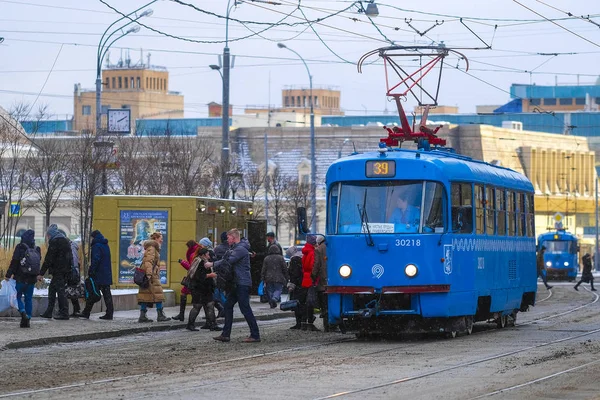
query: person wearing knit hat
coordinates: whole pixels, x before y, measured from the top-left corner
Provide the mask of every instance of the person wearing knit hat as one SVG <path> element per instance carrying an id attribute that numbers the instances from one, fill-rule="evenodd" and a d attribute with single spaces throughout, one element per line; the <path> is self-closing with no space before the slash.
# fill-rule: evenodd
<path id="1" fill-rule="evenodd" d="M 314 246 L 317 245 L 317 236 L 315 235 L 307 235 L 306 239 L 306 243 L 308 243 Z"/>
<path id="2" fill-rule="evenodd" d="M 71 245 L 68 239 L 58 229 L 57 224 L 51 224 L 47 230 L 48 248 L 38 278 L 40 282 L 48 271 L 52 276 L 50 284 L 48 288 L 48 302 L 47 309 L 40 316 L 44 318 L 53 318 L 53 313 L 57 296 L 58 298 L 59 313 L 54 319 L 61 320 L 69 320 L 69 303 L 65 292 L 67 277 L 71 272 L 73 260 Z"/>
<path id="3" fill-rule="evenodd" d="M 202 237 L 204 238 L 200 239 L 199 244 L 200 244 L 205 247 L 205 248 L 212 249 L 213 244 L 211 240 L 207 237 Z"/>

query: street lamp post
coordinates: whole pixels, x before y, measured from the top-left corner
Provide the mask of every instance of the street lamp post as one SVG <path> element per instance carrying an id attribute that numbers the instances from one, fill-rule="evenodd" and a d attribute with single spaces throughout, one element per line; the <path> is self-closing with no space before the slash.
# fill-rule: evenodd
<path id="1" fill-rule="evenodd" d="M 118 19 L 108 26 L 102 35 L 97 48 L 96 77 L 96 142 L 101 134 L 101 88 L 102 84 L 101 73 L 102 62 L 107 52 L 114 43 L 123 37 L 131 33 L 137 33 L 140 29 L 139 24 L 123 32 L 125 27 L 135 22 L 141 18 L 152 15 L 153 11 L 150 9 L 145 10 L 138 16 L 131 18 L 130 17 L 142 9 L 159 0 L 154 0 L 149 3 Z M 106 171 L 103 166 L 102 173 L 102 193 L 106 195 Z M 129 19 L 129 21 L 117 28 L 107 35 L 111 28 L 124 19 Z M 122 32 L 119 36 L 112 40 L 110 39 L 118 32 Z"/>
<path id="2" fill-rule="evenodd" d="M 309 79 L 309 92 L 310 100 L 309 98 L 310 110 L 310 136 L 311 158 L 311 210 L 312 218 L 311 231 L 315 234 L 317 229 L 316 210 L 316 166 L 315 143 L 314 118 L 313 93 L 312 76 L 307 64 L 300 54 L 282 43 L 278 43 L 277 46 L 282 49 L 286 49 L 294 53 L 303 63 L 307 71 Z"/>

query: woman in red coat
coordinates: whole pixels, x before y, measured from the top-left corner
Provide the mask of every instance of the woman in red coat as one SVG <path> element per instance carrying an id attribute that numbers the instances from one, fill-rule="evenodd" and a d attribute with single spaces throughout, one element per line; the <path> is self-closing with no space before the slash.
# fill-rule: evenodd
<path id="1" fill-rule="evenodd" d="M 306 301 L 308 289 L 313 286 L 313 281 L 311 275 L 313 269 L 315 257 L 316 235 L 307 235 L 306 243 L 302 250 L 302 269 L 303 275 L 302 282 L 301 301 L 300 299 L 301 307 L 305 307 L 306 311 L 302 317 L 302 330 L 318 331 L 320 330 L 313 325 L 315 319 L 314 314 L 314 304 L 307 305 Z"/>
<path id="2" fill-rule="evenodd" d="M 179 260 L 180 265 L 187 270 L 189 270 L 193 260 L 196 252 L 200 246 L 200 245 L 193 240 L 189 240 L 186 244 L 188 249 L 186 253 L 186 260 L 180 259 Z M 184 321 L 185 317 L 185 310 L 187 302 L 187 295 L 192 293 L 186 286 L 182 286 L 181 290 L 180 299 L 180 313 L 171 319 L 176 320 Z"/>

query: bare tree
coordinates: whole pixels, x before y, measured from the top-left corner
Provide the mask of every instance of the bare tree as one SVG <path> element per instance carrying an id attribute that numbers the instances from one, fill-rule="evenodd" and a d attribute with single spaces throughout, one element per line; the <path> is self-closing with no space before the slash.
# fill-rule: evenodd
<path id="1" fill-rule="evenodd" d="M 145 157 L 145 151 L 140 136 L 121 136 L 116 139 L 116 143 L 118 147 L 118 157 L 119 167 L 116 171 L 117 180 L 120 187 L 116 190 L 126 195 L 137 195 L 142 194 L 143 183 L 145 176 L 145 168 L 147 165 Z"/>
<path id="2" fill-rule="evenodd" d="M 283 215 L 284 196 L 289 179 L 288 177 L 283 174 L 279 167 L 276 167 L 272 173 L 268 175 L 268 190 L 271 195 L 271 200 L 269 204 L 272 208 L 275 221 L 275 231 L 277 237 L 278 235 L 280 221 Z"/>
<path id="3" fill-rule="evenodd" d="M 166 154 L 162 164 L 164 174 L 168 175 L 168 179 L 176 184 L 175 189 L 169 194 L 189 196 L 198 195 L 205 195 L 208 191 L 208 186 L 211 179 L 208 166 L 212 164 L 211 159 L 213 152 L 212 147 L 204 144 L 195 137 L 191 138 L 185 137 L 176 137 L 168 136 L 165 141 Z"/>
<path id="4" fill-rule="evenodd" d="M 265 181 L 265 174 L 258 168 L 254 168 L 247 171 L 243 174 L 243 184 L 245 188 L 245 199 L 251 201 L 253 204 L 253 209 L 254 211 L 253 218 L 260 217 L 264 211 L 264 204 L 261 202 L 257 202 L 256 198 L 259 192 Z"/>
<path id="5" fill-rule="evenodd" d="M 296 177 L 289 177 L 286 187 L 285 196 L 287 200 L 284 206 L 284 221 L 288 223 L 290 227 L 293 227 L 295 240 L 298 239 L 297 212 L 298 207 L 303 207 L 308 208 L 310 201 L 310 184 L 299 182 Z"/>
<path id="6" fill-rule="evenodd" d="M 68 154 L 61 148 L 60 143 L 56 140 L 45 140 L 38 143 L 38 151 L 36 157 L 29 158 L 26 163 L 27 175 L 30 191 L 38 197 L 39 204 L 33 207 L 44 214 L 46 219 L 46 227 L 50 226 L 50 216 L 57 206 L 61 196 L 70 184 L 70 177 L 69 170 L 66 160 L 68 160 Z"/>

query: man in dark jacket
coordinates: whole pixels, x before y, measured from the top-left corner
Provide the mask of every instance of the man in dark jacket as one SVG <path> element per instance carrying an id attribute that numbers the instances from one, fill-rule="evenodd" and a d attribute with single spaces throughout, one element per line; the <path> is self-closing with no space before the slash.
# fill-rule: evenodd
<path id="1" fill-rule="evenodd" d="M 37 273 L 39 273 L 41 256 L 40 248 L 35 245 L 35 234 L 33 230 L 27 230 L 21 237 L 21 241 L 15 248 L 11 262 L 5 276 L 7 281 L 12 277 L 16 280 L 17 300 L 20 313 L 22 317 L 20 327 L 25 328 L 30 327 L 30 322 L 32 311 L 32 300 L 35 283 L 37 279 Z M 26 267 L 28 265 L 32 266 L 34 273 L 27 273 L 22 266 Z M 37 254 L 31 254 L 31 250 L 35 251 Z M 23 304 L 22 295 L 25 299 Z"/>
<path id="2" fill-rule="evenodd" d="M 215 337 L 215 340 L 223 342 L 229 342 L 233 320 L 233 307 L 237 303 L 249 326 L 250 330 L 250 336 L 243 341 L 247 343 L 261 342 L 258 326 L 250 305 L 250 293 L 252 282 L 250 271 L 250 264 L 249 243 L 246 241 L 241 241 L 240 232 L 236 229 L 232 229 L 226 233 L 228 242 L 231 248 L 225 255 L 223 259 L 214 263 L 214 269 L 217 274 L 227 274 L 226 270 L 230 267 L 233 277 L 233 289 L 227 295 L 227 299 L 225 305 L 225 320 L 222 335 Z M 209 262 L 204 264 L 207 269 L 213 267 L 213 263 Z"/>
<path id="3" fill-rule="evenodd" d="M 71 274 L 72 262 L 72 252 L 70 242 L 58 229 L 57 224 L 51 224 L 48 228 L 47 233 L 48 247 L 40 273 L 37 280 L 42 280 L 44 275 L 48 272 L 53 275 L 48 290 L 48 306 L 45 312 L 39 316 L 46 318 L 52 318 L 57 295 L 58 299 L 59 312 L 55 319 L 60 320 L 69 320 L 69 315 L 68 300 L 65 293 L 67 278 Z"/>
<path id="4" fill-rule="evenodd" d="M 96 286 L 102 294 L 106 307 L 106 314 L 98 318 L 105 320 L 112 320 L 114 311 L 112 296 L 110 288 L 112 284 L 112 277 L 111 256 L 110 249 L 108 245 L 108 241 L 99 230 L 94 230 L 91 234 L 91 264 L 88 272 L 88 276 L 93 279 Z M 82 318 L 89 318 L 94 303 L 86 302 L 86 305 L 81 315 Z"/>
<path id="5" fill-rule="evenodd" d="M 276 239 L 275 234 L 274 232 L 269 232 L 266 234 L 267 242 L 268 242 L 267 247 L 267 254 L 269 254 L 268 250 L 273 246 L 277 247 L 279 251 L 279 254 L 283 255 L 283 251 L 281 246 Z"/>
<path id="6" fill-rule="evenodd" d="M 276 308 L 278 303 L 281 299 L 282 287 L 287 284 L 289 280 L 289 275 L 287 266 L 284 259 L 276 245 L 269 248 L 268 253 L 263 262 L 263 266 L 261 272 L 261 279 L 264 283 L 266 293 L 268 294 L 269 302 L 271 308 Z"/>
<path id="7" fill-rule="evenodd" d="M 220 237 L 221 239 L 221 243 L 214 248 L 215 260 L 217 261 L 222 259 L 225 254 L 229 249 L 229 246 L 227 238 L 227 232 L 222 232 Z"/>

